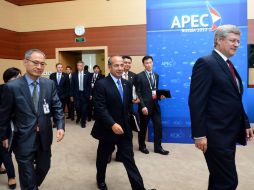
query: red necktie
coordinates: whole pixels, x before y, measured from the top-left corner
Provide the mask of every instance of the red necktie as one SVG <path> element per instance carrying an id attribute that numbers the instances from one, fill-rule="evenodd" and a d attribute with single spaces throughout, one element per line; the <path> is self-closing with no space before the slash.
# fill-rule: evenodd
<path id="1" fill-rule="evenodd" d="M 233 78 L 233 80 L 235 84 L 237 87 L 238 89 L 237 80 L 236 82 L 236 77 L 234 69 L 232 62 L 228 59 L 226 62 L 228 63 L 229 67 L 229 69 Z"/>

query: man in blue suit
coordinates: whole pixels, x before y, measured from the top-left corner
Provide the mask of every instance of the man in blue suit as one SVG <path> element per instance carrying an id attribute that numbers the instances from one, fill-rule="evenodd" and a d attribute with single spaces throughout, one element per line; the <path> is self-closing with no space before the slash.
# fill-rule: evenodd
<path id="1" fill-rule="evenodd" d="M 97 177 L 96 175 L 98 189 L 104 190 L 108 189 L 105 181 L 106 169 L 109 156 L 110 156 L 115 145 L 117 145 L 119 155 L 123 164 L 126 169 L 132 189 L 133 190 L 145 190 L 142 178 L 136 165 L 134 159 L 132 140 L 132 132 L 129 121 L 129 115 L 132 104 L 132 85 L 126 80 L 122 79 L 122 75 L 124 67 L 122 56 L 111 56 L 108 62 L 110 73 L 107 77 L 95 83 L 94 94 L 95 122 L 91 133 L 94 138 L 99 140 L 96 163 L 97 171 Z"/>
<path id="2" fill-rule="evenodd" d="M 242 101 L 243 87 L 241 78 L 237 71 L 232 64 L 230 59 L 236 52 L 240 44 L 240 31 L 238 27 L 231 25 L 224 25 L 219 27 L 215 33 L 214 42 L 214 49 L 211 55 L 199 58 L 194 65 L 192 73 L 189 98 L 189 104 L 191 120 L 192 135 L 195 141 L 195 146 L 203 152 L 205 157 L 210 174 L 208 190 L 236 190 L 238 182 L 235 160 L 236 143 L 246 146 L 246 139 L 250 141 L 253 137 L 253 133 L 250 127 L 249 121 L 244 109 Z"/>
<path id="3" fill-rule="evenodd" d="M 40 77 L 42 74 L 46 65 L 45 60 L 45 54 L 41 51 L 37 49 L 31 49 L 25 53 L 24 65 L 26 69 L 26 74 L 18 79 L 9 82 L 4 86 L 2 98 L 2 104 L 0 110 L 0 139 L 3 143 L 4 147 L 8 148 L 8 139 L 5 139 L 10 121 L 12 119 L 16 130 L 12 144 L 15 155 L 18 165 L 21 190 L 37 190 L 43 181 L 50 167 L 51 151 L 51 146 L 53 138 L 53 133 L 51 120 L 52 116 L 57 129 L 57 140 L 58 142 L 62 140 L 64 136 L 64 116 L 60 101 L 58 97 L 56 88 L 52 80 Z"/>

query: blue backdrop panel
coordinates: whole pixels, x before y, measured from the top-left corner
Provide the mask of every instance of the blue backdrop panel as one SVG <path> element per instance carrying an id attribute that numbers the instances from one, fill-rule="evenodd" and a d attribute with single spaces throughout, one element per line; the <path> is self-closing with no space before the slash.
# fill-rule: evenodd
<path id="1" fill-rule="evenodd" d="M 210 54 L 213 49 L 213 43 L 214 31 L 219 25 L 226 24 L 233 24 L 239 26 L 242 32 L 241 39 L 241 45 L 236 55 L 232 59 L 243 80 L 245 89 L 247 84 L 247 8 L 247 4 L 246 0 L 227 0 L 199 1 L 177 0 L 147 0 L 147 54 L 154 56 L 154 71 L 160 74 L 159 89 L 170 89 L 173 98 L 161 101 L 162 118 L 163 128 L 163 142 L 172 142 L 187 143 L 192 142 L 190 130 L 190 121 L 188 103 L 188 98 L 191 74 L 193 65 L 198 57 Z M 149 124 L 149 141 L 153 141 L 153 128 Z M 245 94 L 244 101 L 247 98 Z"/>

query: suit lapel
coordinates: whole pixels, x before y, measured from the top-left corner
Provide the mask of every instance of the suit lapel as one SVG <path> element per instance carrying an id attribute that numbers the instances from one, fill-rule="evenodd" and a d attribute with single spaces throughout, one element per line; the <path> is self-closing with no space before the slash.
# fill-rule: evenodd
<path id="1" fill-rule="evenodd" d="M 112 85 L 115 92 L 114 94 L 117 94 L 118 98 L 118 99 L 122 104 L 122 101 L 120 93 L 117 86 L 116 85 L 114 81 L 110 75 L 111 74 L 108 75 L 109 81 Z"/>
<path id="2" fill-rule="evenodd" d="M 220 66 L 225 73 L 228 77 L 234 87 L 234 88 L 238 93 L 239 95 L 239 91 L 238 88 L 235 84 L 234 80 L 227 64 L 217 52 L 213 51 L 213 54 L 217 60 Z M 234 68 L 235 72 L 236 72 L 236 71 Z M 237 77 L 238 79 L 240 78 L 238 77 Z M 240 83 L 240 80 L 239 81 Z"/>
<path id="3" fill-rule="evenodd" d="M 43 81 L 41 77 L 39 80 L 40 91 L 39 94 L 38 110 L 38 115 L 41 115 L 43 110 L 42 105 L 43 107 L 43 100 L 45 97 L 45 88 L 47 88 L 44 81 Z"/>
<path id="4" fill-rule="evenodd" d="M 35 108 L 33 103 L 31 93 L 29 88 L 28 83 L 25 77 L 26 76 L 23 76 L 21 82 L 22 84 L 21 85 L 22 87 L 20 88 L 21 92 L 25 98 L 27 102 L 31 108 L 34 113 L 36 114 Z"/>

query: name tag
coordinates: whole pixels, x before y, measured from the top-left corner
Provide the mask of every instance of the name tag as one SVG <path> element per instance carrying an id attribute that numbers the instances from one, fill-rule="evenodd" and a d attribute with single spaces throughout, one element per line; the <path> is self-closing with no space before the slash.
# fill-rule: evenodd
<path id="1" fill-rule="evenodd" d="M 49 106 L 45 99 L 44 98 L 43 111 L 44 109 L 44 114 L 49 114 L 50 112 Z"/>
<path id="2" fill-rule="evenodd" d="M 154 100 L 158 99 L 157 98 L 156 90 L 152 90 L 152 99 Z"/>

